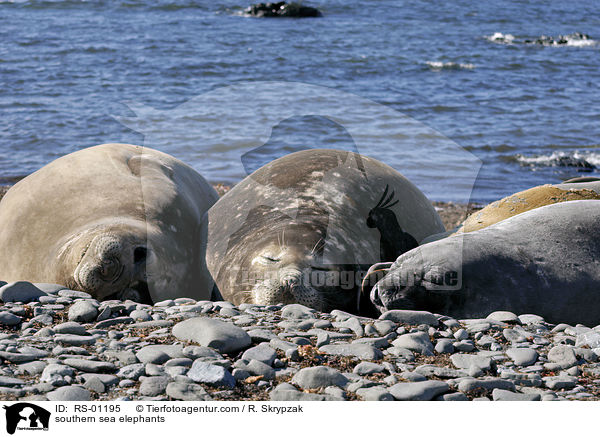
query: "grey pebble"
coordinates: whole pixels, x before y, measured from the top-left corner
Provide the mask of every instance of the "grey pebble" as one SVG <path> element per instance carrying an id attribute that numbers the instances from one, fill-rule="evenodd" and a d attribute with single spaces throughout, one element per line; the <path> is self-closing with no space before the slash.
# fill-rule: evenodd
<path id="1" fill-rule="evenodd" d="M 139 393 L 144 396 L 148 396 L 150 397 L 157 396 L 164 393 L 169 383 L 170 378 L 167 376 L 152 376 L 143 378 L 139 388 Z"/>
<path id="2" fill-rule="evenodd" d="M 444 382 L 435 380 L 430 381 L 399 383 L 394 385 L 388 390 L 396 400 L 405 401 L 428 401 L 443 393 L 450 391 L 450 388 L 448 384 Z"/>
<path id="3" fill-rule="evenodd" d="M 78 300 L 69 308 L 68 315 L 68 319 L 71 321 L 87 323 L 94 321 L 98 315 L 98 308 L 92 301 L 88 300 Z"/>
<path id="4" fill-rule="evenodd" d="M 57 389 L 46 394 L 48 400 L 53 401 L 88 401 L 92 398 L 90 392 L 86 389 L 80 386 L 65 386 Z"/>
<path id="5" fill-rule="evenodd" d="M 0 287 L 0 299 L 4 302 L 20 302 L 24 303 L 36 301 L 42 296 L 48 295 L 47 293 L 41 290 L 33 284 L 25 281 L 15 282 L 9 283 Z"/>
<path id="6" fill-rule="evenodd" d="M 507 356 L 510 357 L 517 366 L 528 366 L 535 363 L 537 360 L 539 355 L 534 349 L 528 348 L 509 348 L 506 352 Z"/>
<path id="7" fill-rule="evenodd" d="M 181 382 L 174 381 L 169 383 L 166 388 L 166 395 L 174 399 L 185 401 L 212 401 L 211 397 L 202 386 L 198 384 Z"/>
<path id="8" fill-rule="evenodd" d="M 218 320 L 201 317 L 188 319 L 175 325 L 172 329 L 173 335 L 179 339 L 185 341 L 192 341 L 203 346 L 211 347 L 217 350 L 221 353 L 232 353 L 248 347 L 251 343 L 251 338 L 244 330 L 232 324 Z"/>
<path id="9" fill-rule="evenodd" d="M 196 360 L 186 375 L 195 382 L 200 382 L 219 387 L 232 388 L 235 386 L 235 379 L 228 370 L 220 366 Z"/>
<path id="10" fill-rule="evenodd" d="M 379 360 L 383 356 L 381 351 L 367 344 L 329 344 L 319 348 L 320 351 L 327 354 L 336 355 L 356 357 L 357 358 L 367 360 Z"/>
<path id="11" fill-rule="evenodd" d="M 538 401 L 542 398 L 540 394 L 528 393 L 515 393 L 511 391 L 495 388 L 492 393 L 492 397 L 494 401 Z"/>
<path id="12" fill-rule="evenodd" d="M 318 366 L 314 367 L 302 368 L 298 373 L 296 373 L 292 379 L 292 383 L 298 385 L 304 389 L 325 388 L 323 387 L 334 386 L 343 387 L 348 383 L 348 379 L 337 370 L 324 366 Z"/>

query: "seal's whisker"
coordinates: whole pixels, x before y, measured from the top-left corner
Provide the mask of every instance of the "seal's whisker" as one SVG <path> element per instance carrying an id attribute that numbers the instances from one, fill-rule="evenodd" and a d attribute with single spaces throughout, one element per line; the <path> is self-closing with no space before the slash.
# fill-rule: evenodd
<path id="1" fill-rule="evenodd" d="M 322 240 L 324 243 L 323 238 L 320 238 L 314 246 L 312 250 L 311 249 L 311 254 L 312 256 L 315 252 L 317 248 L 317 247 Z"/>

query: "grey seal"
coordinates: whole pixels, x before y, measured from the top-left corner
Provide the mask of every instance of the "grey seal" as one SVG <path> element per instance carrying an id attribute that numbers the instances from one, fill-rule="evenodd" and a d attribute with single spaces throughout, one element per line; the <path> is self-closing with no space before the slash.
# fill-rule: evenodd
<path id="1" fill-rule="evenodd" d="M 171 156 L 149 148 L 125 144 L 105 144 L 75 152 L 57 159 L 14 185 L 0 202 L 0 276 L 4 280 L 55 283 L 86 292 L 98 299 L 113 297 L 149 302 L 184 296 L 199 299 L 208 299 L 213 285 L 204 262 L 206 225 L 202 225 L 203 216 L 218 197 L 215 191 L 195 170 Z"/>
<path id="2" fill-rule="evenodd" d="M 379 310 L 400 309 L 426 310 L 459 318 L 484 317 L 495 310 L 508 310 L 518 314 L 533 313 L 544 317 L 548 322 L 582 323 L 592 327 L 600 323 L 600 230 L 600 200 L 577 200 L 539 207 L 470 233 L 459 234 L 418 247 L 400 256 L 391 267 L 387 274 L 371 291 L 371 299 Z"/>
<path id="3" fill-rule="evenodd" d="M 394 260 L 400 254 L 416 246 L 424 237 L 444 231 L 441 220 L 431 204 L 419 189 L 394 169 L 376 160 L 353 152 L 325 149 L 311 149 L 290 154 L 275 160 L 257 170 L 238 184 L 209 210 L 207 265 L 223 298 L 237 304 L 245 302 L 266 305 L 280 303 L 299 303 L 325 312 L 334 308 L 358 312 L 358 290 L 364 273 L 374 262 Z"/>

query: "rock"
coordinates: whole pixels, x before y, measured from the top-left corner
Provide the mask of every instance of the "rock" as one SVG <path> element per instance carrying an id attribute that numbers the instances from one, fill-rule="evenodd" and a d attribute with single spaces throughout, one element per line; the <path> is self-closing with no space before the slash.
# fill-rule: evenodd
<path id="1" fill-rule="evenodd" d="M 576 340 L 575 346 L 579 347 L 582 346 L 588 346 L 593 349 L 600 347 L 600 332 L 592 331 L 588 331 L 588 332 L 577 335 Z"/>
<path id="2" fill-rule="evenodd" d="M 48 295 L 31 283 L 23 281 L 9 283 L 0 287 L 0 299 L 4 302 L 19 302 L 26 303 L 39 300 L 39 297 Z"/>
<path id="3" fill-rule="evenodd" d="M 247 349 L 243 354 L 241 358 L 245 360 L 249 361 L 253 359 L 261 362 L 269 366 L 272 366 L 273 362 L 277 356 L 276 351 L 267 344 L 262 343 L 254 347 Z"/>
<path id="4" fill-rule="evenodd" d="M 488 357 L 466 354 L 453 354 L 450 358 L 454 366 L 461 369 L 468 369 L 473 366 L 477 367 L 483 371 L 487 371 L 493 368 L 492 360 Z"/>
<path id="5" fill-rule="evenodd" d="M 39 354 L 25 353 L 17 353 L 0 351 L 0 358 L 9 362 L 17 364 L 27 362 L 34 361 L 40 358 Z"/>
<path id="6" fill-rule="evenodd" d="M 428 401 L 441 394 L 442 394 L 451 390 L 448 384 L 444 382 L 435 380 L 430 381 L 399 383 L 394 385 L 388 390 L 396 400 L 407 401 Z"/>
<path id="7" fill-rule="evenodd" d="M 10 387 L 18 385 L 19 386 L 25 384 L 25 381 L 24 381 L 20 379 L 6 376 L 1 376 L 0 374 L 0 387 Z"/>
<path id="8" fill-rule="evenodd" d="M 80 386 L 65 386 L 57 389 L 46 394 L 48 400 L 53 401 L 88 401 L 91 399 L 91 395 L 89 391 L 84 388 Z"/>
<path id="9" fill-rule="evenodd" d="M 381 320 L 388 320 L 397 323 L 412 325 L 419 325 L 424 324 L 432 326 L 438 326 L 438 318 L 431 313 L 426 311 L 397 310 L 391 310 L 383 313 L 379 318 Z"/>
<path id="10" fill-rule="evenodd" d="M 263 380 L 269 380 L 274 379 L 275 375 L 274 369 L 268 365 L 262 362 L 258 361 L 252 358 L 248 363 L 239 367 L 243 370 L 247 371 L 250 375 L 259 376 L 263 376 Z"/>
<path id="11" fill-rule="evenodd" d="M 468 376 L 465 372 L 458 370 L 446 367 L 440 367 L 433 365 L 426 364 L 416 367 L 415 371 L 427 377 L 433 376 L 444 379 L 451 379 L 463 377 Z"/>
<path id="12" fill-rule="evenodd" d="M 465 394 L 458 392 L 456 393 L 451 393 L 443 394 L 439 396 L 434 399 L 436 401 L 467 401 L 469 400 Z"/>
<path id="13" fill-rule="evenodd" d="M 204 383 L 218 387 L 233 388 L 236 384 L 235 379 L 228 370 L 220 366 L 215 365 L 196 360 L 187 374 L 189 378 L 196 382 Z"/>
<path id="14" fill-rule="evenodd" d="M 195 360 L 199 358 L 214 360 L 219 360 L 223 359 L 222 355 L 221 355 L 213 349 L 208 347 L 200 346 L 186 346 L 182 351 L 183 355 L 188 358 Z"/>
<path id="15" fill-rule="evenodd" d="M 70 366 L 59 364 L 48 364 L 44 369 L 40 378 L 40 381 L 49 383 L 53 385 L 63 381 L 65 376 L 73 377 L 74 373 L 74 369 Z"/>
<path id="16" fill-rule="evenodd" d="M 548 353 L 548 359 L 553 362 L 560 364 L 563 368 L 570 367 L 577 364 L 577 359 L 572 347 L 564 345 L 557 345 L 552 348 Z"/>
<path id="17" fill-rule="evenodd" d="M 147 377 L 142 380 L 139 390 L 139 393 L 144 396 L 154 397 L 160 395 L 164 393 L 169 383 L 169 376 L 150 376 L 152 377 Z"/>
<path id="18" fill-rule="evenodd" d="M 62 323 L 53 327 L 53 329 L 56 333 L 63 334 L 70 334 L 86 336 L 88 333 L 84 327 L 78 323 L 71 321 L 69 322 Z"/>
<path id="19" fill-rule="evenodd" d="M 503 335 L 506 340 L 512 343 L 517 343 L 526 342 L 527 338 L 520 332 L 514 329 L 504 329 L 503 331 Z"/>
<path id="20" fill-rule="evenodd" d="M 90 373 L 105 373 L 114 372 L 118 369 L 116 367 L 113 363 L 102 361 L 95 361 L 83 359 L 75 358 L 69 358 L 64 360 L 64 364 L 79 370 Z"/>
<path id="21" fill-rule="evenodd" d="M 201 385 L 192 383 L 180 382 L 175 381 L 168 384 L 166 388 L 166 395 L 174 399 L 185 401 L 212 401 L 211 397 Z"/>
<path id="22" fill-rule="evenodd" d="M 98 315 L 98 310 L 97 306 L 93 304 L 91 300 L 78 300 L 71 305 L 68 312 L 68 318 L 70 321 L 88 323 L 94 321 Z"/>
<path id="23" fill-rule="evenodd" d="M 106 389 L 104 384 L 99 378 L 94 376 L 86 380 L 84 384 L 84 388 L 92 392 L 99 393 L 104 393 Z"/>
<path id="24" fill-rule="evenodd" d="M 356 390 L 356 394 L 361 397 L 365 401 L 394 401 L 394 398 L 389 392 L 386 388 L 379 386 L 374 386 L 376 387 L 363 388 Z"/>
<path id="25" fill-rule="evenodd" d="M 544 318 L 540 316 L 532 314 L 523 314 L 518 316 L 518 319 L 520 323 L 525 325 L 532 324 L 540 324 L 544 322 Z"/>
<path id="26" fill-rule="evenodd" d="M 320 347 L 319 350 L 324 353 L 334 355 L 350 356 L 365 360 L 377 360 L 381 359 L 383 355 L 381 351 L 367 344 L 330 344 Z"/>
<path id="27" fill-rule="evenodd" d="M 2 324 L 8 326 L 14 326 L 20 324 L 22 320 L 21 317 L 18 316 L 10 312 L 6 311 L 1 311 L 0 314 L 0 324 Z"/>
<path id="28" fill-rule="evenodd" d="M 307 393 L 291 390 L 280 390 L 274 391 L 270 394 L 270 401 L 285 401 L 289 402 L 308 401 L 338 401 L 342 399 L 335 397 L 329 395 L 323 395 L 319 394 Z"/>
<path id="29" fill-rule="evenodd" d="M 500 389 L 514 391 L 515 387 L 514 382 L 505 380 L 499 378 L 479 379 L 469 378 L 465 378 L 459 382 L 458 386 L 458 390 L 462 392 L 469 392 L 478 389 L 482 389 L 486 390 L 491 391 L 498 388 Z"/>
<path id="30" fill-rule="evenodd" d="M 528 366 L 535 363 L 538 357 L 538 353 L 534 349 L 528 348 L 509 348 L 506 353 L 513 361 L 517 366 Z"/>
<path id="31" fill-rule="evenodd" d="M 129 316 L 133 319 L 137 321 L 148 321 L 152 320 L 151 316 L 146 311 L 140 310 L 135 310 L 131 312 Z"/>
<path id="32" fill-rule="evenodd" d="M 319 17 L 323 14 L 318 9 L 311 7 L 305 6 L 298 2 L 287 3 L 283 1 L 279 2 L 273 3 L 260 3 L 252 5 L 244 10 L 245 14 L 256 17 L 279 17 L 296 18 Z"/>
<path id="33" fill-rule="evenodd" d="M 530 393 L 515 393 L 511 391 L 495 388 L 492 393 L 492 397 L 494 401 L 538 401 L 542 398 L 540 394 Z"/>
<path id="34" fill-rule="evenodd" d="M 362 362 L 355 366 L 352 372 L 361 376 L 368 375 L 375 373 L 381 373 L 385 372 L 385 367 L 379 364 L 365 361 Z"/>
<path id="35" fill-rule="evenodd" d="M 315 310 L 299 304 L 288 304 L 283 307 L 281 311 L 281 317 L 288 319 L 312 319 L 316 318 L 315 314 Z"/>
<path id="36" fill-rule="evenodd" d="M 413 333 L 401 335 L 391 343 L 395 347 L 408 349 L 408 350 L 419 353 L 423 355 L 430 356 L 434 355 L 433 352 L 433 345 L 430 340 L 428 335 L 424 332 L 416 332 L 418 333 Z"/>
<path id="37" fill-rule="evenodd" d="M 92 297 L 90 294 L 85 292 L 73 290 L 63 289 L 64 290 L 59 290 L 57 294 L 61 297 L 65 297 L 73 299 L 91 299 Z"/>
<path id="38" fill-rule="evenodd" d="M 298 373 L 296 373 L 292 379 L 292 383 L 299 385 L 302 389 L 309 389 L 322 388 L 332 386 L 344 387 L 348 383 L 348 379 L 337 370 L 323 366 L 318 366 L 314 367 L 302 368 Z"/>
<path id="39" fill-rule="evenodd" d="M 127 379 L 136 380 L 145 373 L 145 365 L 142 363 L 137 363 L 129 365 L 123 367 L 118 371 L 117 376 L 122 379 Z"/>
<path id="40" fill-rule="evenodd" d="M 88 373 L 84 373 L 78 376 L 85 382 L 91 379 L 97 378 L 102 382 L 105 387 L 108 387 L 116 385 L 119 383 L 119 379 L 117 376 L 109 374 Z"/>
<path id="41" fill-rule="evenodd" d="M 96 329 L 103 329 L 120 324 L 130 324 L 134 322 L 134 321 L 135 320 L 128 316 L 125 316 L 121 317 L 117 317 L 104 320 L 97 322 L 94 327 Z"/>
<path id="42" fill-rule="evenodd" d="M 439 339 L 436 343 L 435 347 L 435 351 L 439 354 L 450 354 L 454 353 L 454 349 L 453 342 L 451 339 Z"/>
<path id="43" fill-rule="evenodd" d="M 495 311 L 488 315 L 486 318 L 500 322 L 509 323 L 515 323 L 519 322 L 519 319 L 516 314 L 513 313 L 508 311 Z"/>
<path id="44" fill-rule="evenodd" d="M 151 345 L 141 348 L 136 354 L 136 356 L 139 361 L 143 363 L 162 364 L 172 358 L 177 358 L 184 357 L 183 352 L 183 345 Z"/>
<path id="45" fill-rule="evenodd" d="M 55 342 L 67 345 L 79 346 L 84 345 L 91 345 L 96 342 L 96 338 L 89 336 L 78 335 L 70 334 L 57 334 L 54 338 Z"/>
<path id="46" fill-rule="evenodd" d="M 575 387 L 578 381 L 577 377 L 563 375 L 565 376 L 558 376 L 546 377 L 542 378 L 544 383 L 546 387 L 552 390 L 561 390 L 565 389 L 567 390 L 571 389 Z"/>
<path id="47" fill-rule="evenodd" d="M 219 320 L 200 317 L 188 319 L 175 325 L 172 330 L 174 336 L 183 341 L 192 341 L 204 346 L 211 347 L 217 350 L 221 353 L 233 353 L 246 348 L 251 344 L 250 336 L 242 329 L 232 324 L 221 321 Z"/>

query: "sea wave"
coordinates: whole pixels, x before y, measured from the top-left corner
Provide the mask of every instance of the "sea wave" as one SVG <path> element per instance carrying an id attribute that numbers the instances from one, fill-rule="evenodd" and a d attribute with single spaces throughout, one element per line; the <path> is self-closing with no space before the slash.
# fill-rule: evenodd
<path id="1" fill-rule="evenodd" d="M 559 47 L 563 46 L 582 47 L 587 47 L 599 45 L 600 41 L 594 39 L 587 34 L 579 32 L 566 35 L 559 35 L 555 37 L 543 35 L 536 37 L 529 37 L 519 38 L 509 33 L 496 32 L 491 35 L 485 36 L 485 39 L 494 43 L 510 45 L 517 44 L 551 46 Z"/>
<path id="2" fill-rule="evenodd" d="M 563 152 L 556 151 L 549 154 L 542 154 L 529 156 L 521 154 L 514 155 L 514 159 L 523 166 L 538 167 L 571 167 L 576 168 L 581 171 L 592 171 L 600 167 L 600 152 L 583 151 Z"/>
<path id="3" fill-rule="evenodd" d="M 467 63 L 445 62 L 431 61 L 427 61 L 426 64 L 433 70 L 453 70 L 470 69 L 474 69 L 475 65 L 471 63 Z"/>

